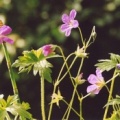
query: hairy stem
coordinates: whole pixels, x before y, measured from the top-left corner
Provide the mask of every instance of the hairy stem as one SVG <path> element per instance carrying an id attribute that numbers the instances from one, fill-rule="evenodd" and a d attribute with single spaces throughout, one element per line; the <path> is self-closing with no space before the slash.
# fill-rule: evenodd
<path id="1" fill-rule="evenodd" d="M 14 75 L 11 64 L 10 58 L 6 47 L 5 43 L 2 43 L 2 46 L 4 51 L 7 64 L 7 65 L 9 72 L 10 77 L 13 89 L 13 91 L 14 95 L 18 95 L 18 90 L 17 87 L 16 82 L 14 76 Z M 20 96 L 18 96 L 18 97 L 19 97 Z"/>
<path id="2" fill-rule="evenodd" d="M 45 77 L 41 76 L 41 108 L 42 120 L 46 120 L 45 111 L 45 95 L 44 97 L 45 93 L 44 89 L 45 87 L 44 82 L 44 78 Z"/>
<path id="3" fill-rule="evenodd" d="M 116 71 L 115 69 L 113 76 L 112 82 L 111 83 L 110 90 L 107 103 L 111 100 L 114 86 L 115 78 L 114 76 L 116 76 Z M 108 107 L 107 105 L 104 113 L 103 120 L 105 120 L 106 119 L 109 107 L 109 104 Z"/>
<path id="4" fill-rule="evenodd" d="M 68 113 L 67 111 L 67 115 L 65 119 L 66 120 L 70 119 L 69 118 L 72 107 L 72 106 L 74 99 L 77 86 L 76 84 L 74 87 L 74 89 L 71 100 L 70 99 L 70 103 L 67 109 Z M 64 114 L 64 116 L 65 116 L 65 115 Z"/>

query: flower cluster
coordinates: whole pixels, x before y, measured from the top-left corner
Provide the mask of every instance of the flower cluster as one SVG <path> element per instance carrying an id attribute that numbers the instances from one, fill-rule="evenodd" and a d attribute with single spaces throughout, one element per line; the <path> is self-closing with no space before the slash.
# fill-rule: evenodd
<path id="1" fill-rule="evenodd" d="M 4 95 L 0 93 L 0 120 L 11 119 L 10 116 L 14 117 L 14 120 L 20 119 L 18 120 L 24 120 L 28 119 L 33 120 L 32 116 L 27 110 L 30 108 L 28 103 L 21 103 L 20 101 L 19 94 L 13 72 L 12 67 L 20 68 L 18 69 L 20 73 L 25 72 L 29 73 L 32 69 L 33 71 L 33 75 L 36 76 L 38 72 L 39 73 L 40 81 L 40 95 L 41 108 L 40 106 L 42 120 L 46 120 L 46 116 L 48 117 L 48 120 L 50 120 L 52 112 L 53 105 L 54 103 L 58 106 L 60 106 L 59 101 L 64 102 L 67 107 L 62 118 L 62 120 L 68 120 L 70 116 L 70 113 L 73 112 L 78 116 L 80 120 L 84 120 L 82 112 L 82 103 L 84 99 L 91 95 L 97 95 L 104 86 L 107 88 L 108 94 L 108 100 L 105 106 L 105 112 L 103 118 L 103 120 L 119 120 L 120 118 L 120 96 L 116 95 L 116 96 L 115 100 L 112 95 L 114 84 L 115 79 L 120 75 L 120 55 L 110 53 L 110 59 L 106 59 L 98 60 L 98 64 L 95 64 L 96 68 L 96 73 L 94 74 L 90 74 L 87 79 L 87 80 L 83 78 L 83 75 L 84 71 L 82 71 L 84 66 L 84 62 L 88 57 L 89 53 L 86 52 L 89 46 L 95 41 L 96 36 L 95 25 L 92 30 L 92 31 L 88 40 L 87 39 L 83 39 L 83 36 L 81 30 L 79 26 L 78 20 L 75 20 L 76 15 L 77 13 L 75 9 L 74 9 L 70 11 L 69 15 L 65 14 L 62 15 L 62 21 L 63 23 L 60 28 L 62 32 L 64 32 L 67 37 L 70 35 L 73 28 L 78 28 L 80 34 L 81 40 L 82 45 L 78 45 L 76 51 L 71 53 L 67 56 L 65 56 L 63 51 L 61 47 L 56 45 L 51 44 L 47 44 L 43 46 L 36 50 L 33 49 L 28 51 L 23 51 L 22 55 L 18 57 L 18 58 L 11 66 L 10 59 L 8 53 L 7 48 L 5 43 L 13 44 L 14 42 L 13 40 L 6 36 L 12 32 L 12 31 L 11 27 L 2 24 L 0 27 L 0 44 L 2 44 L 5 54 L 8 69 L 13 89 L 13 91 L 14 95 L 10 96 L 8 96 L 7 100 L 4 99 Z M 53 93 L 52 93 L 50 105 L 48 115 L 46 115 L 45 103 L 45 81 L 46 79 L 49 83 L 53 83 Z M 70 101 L 69 99 L 68 103 L 66 97 L 64 97 L 60 94 L 62 93 L 59 88 L 62 81 L 66 80 L 66 75 L 68 80 L 69 77 L 69 83 L 71 83 L 73 90 L 73 92 L 68 94 L 72 95 L 71 96 Z M 63 65 L 62 65 L 57 77 L 54 81 L 51 75 L 52 71 L 51 68 L 54 66 L 49 62 L 49 58 L 61 58 L 63 61 Z M 109 80 L 105 80 L 105 77 L 103 77 L 103 72 L 106 71 L 111 71 L 109 70 L 114 69 L 114 71 L 113 75 Z M 91 85 L 87 85 L 86 90 L 86 95 L 80 91 L 79 92 L 78 86 L 82 86 L 82 85 L 87 82 Z M 110 118 L 107 119 L 107 115 L 109 108 L 111 104 L 113 108 L 113 113 Z M 75 96 L 77 96 L 77 101 L 79 104 L 79 111 L 74 109 L 73 103 L 76 102 Z M 77 65 L 75 70 L 76 74 L 76 75 L 72 73 L 75 63 L 77 59 L 79 59 L 80 65 Z M 106 85 L 111 82 L 110 88 Z M 55 51 L 57 47 L 59 54 Z"/>

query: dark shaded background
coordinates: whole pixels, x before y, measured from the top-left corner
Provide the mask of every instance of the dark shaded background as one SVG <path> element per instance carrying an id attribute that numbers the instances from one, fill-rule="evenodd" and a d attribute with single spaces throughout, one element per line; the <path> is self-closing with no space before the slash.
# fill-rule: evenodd
<path id="1" fill-rule="evenodd" d="M 0 17 L 4 22 L 6 24 L 12 27 L 13 31 L 10 37 L 15 40 L 15 44 L 12 46 L 8 45 L 8 47 L 11 57 L 13 63 L 17 57 L 21 54 L 23 50 L 37 49 L 43 45 L 51 43 L 60 45 L 64 50 L 66 56 L 71 52 L 75 51 L 78 43 L 80 42 L 79 33 L 77 29 L 72 30 L 71 36 L 66 38 L 64 34 L 60 33 L 59 28 L 62 23 L 61 20 L 61 16 L 64 12 L 68 13 L 72 8 L 76 9 L 78 13 L 76 19 L 78 20 L 83 33 L 84 38 L 88 39 L 92 28 L 94 25 L 96 26 L 97 38 L 95 42 L 87 51 L 90 55 L 89 59 L 86 59 L 85 64 L 82 70 L 84 74 L 84 78 L 87 79 L 88 75 L 95 72 L 94 64 L 96 64 L 98 59 L 109 58 L 109 53 L 115 53 L 119 54 L 120 50 L 120 0 L 0 0 Z M 21 99 L 22 100 L 30 103 L 31 107 L 30 111 L 34 117 L 40 120 L 41 119 L 40 114 L 39 103 L 40 99 L 40 85 L 39 76 L 34 77 L 32 73 L 26 75 L 25 73 L 18 75 L 16 69 L 14 69 L 17 82 Z M 83 103 L 83 115 L 85 118 L 85 120 L 101 120 L 103 115 L 103 106 L 105 105 L 106 101 L 108 95 L 105 88 L 103 88 L 99 95 L 98 95 L 93 98 L 87 98 Z M 9 94 L 13 94 L 11 84 L 9 78 L 7 69 L 3 53 L 1 47 L 0 55 L 0 59 L 1 63 L 0 68 L 0 92 L 8 96 Z M 70 100 L 71 96 L 70 91 L 72 92 L 72 87 L 67 79 L 61 84 L 60 89 L 63 96 L 67 95 L 66 99 Z M 56 107 L 53 109 L 53 113 L 52 120 L 58 120 L 63 113 L 63 110 L 66 106 L 60 102 L 60 108 Z M 54 66 L 52 76 L 53 76 L 53 80 L 57 77 L 58 73 L 58 68 L 60 68 L 61 61 L 56 59 L 51 61 Z M 52 91 L 52 85 L 46 82 L 46 102 L 48 103 L 50 102 L 50 98 Z M 114 94 L 120 95 L 119 80 L 117 80 Z M 84 94 L 86 94 L 86 88 L 88 84 L 86 82 L 84 85 L 78 88 Z M 111 73 L 105 73 L 105 80 L 109 79 L 112 75 L 112 71 Z M 78 118 L 72 113 L 69 120 L 77 120 Z M 79 104 L 75 101 L 74 106 L 77 110 L 79 105 Z M 73 70 L 73 74 L 75 74 L 75 67 Z M 47 103 L 46 105 L 47 109 L 49 106 Z"/>

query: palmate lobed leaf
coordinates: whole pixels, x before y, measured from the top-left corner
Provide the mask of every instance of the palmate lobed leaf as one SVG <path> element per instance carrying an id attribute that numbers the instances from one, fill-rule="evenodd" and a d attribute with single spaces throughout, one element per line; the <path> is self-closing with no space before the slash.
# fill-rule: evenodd
<path id="1" fill-rule="evenodd" d="M 113 114 L 112 112 L 111 117 L 106 119 L 107 120 L 120 120 L 120 110 L 118 106 L 117 108 L 119 109 L 114 109 Z M 116 98 L 113 99 L 108 102 L 104 107 L 111 105 L 111 106 L 115 106 L 115 105 L 119 106 L 120 104 L 120 96 L 116 95 Z"/>
<path id="2" fill-rule="evenodd" d="M 113 105 L 118 104 L 119 106 L 120 102 L 120 96 L 116 95 L 116 98 L 113 99 L 108 102 L 105 106 L 105 107 L 109 105 Z"/>
<path id="3" fill-rule="evenodd" d="M 18 104 L 15 104 L 11 106 L 8 107 L 7 110 L 8 111 L 12 114 L 14 115 L 18 115 L 17 114 L 22 117 L 29 119 L 33 118 L 32 117 L 32 115 L 28 112 L 26 111 L 22 105 L 17 103 Z"/>
<path id="4" fill-rule="evenodd" d="M 116 67 L 116 63 L 114 61 L 107 59 L 102 59 L 104 60 L 99 60 L 99 63 L 95 64 L 96 68 L 97 67 L 102 71 L 109 71 L 114 68 Z"/>
<path id="5" fill-rule="evenodd" d="M 28 72 L 33 69 L 33 73 L 35 76 L 38 72 L 41 77 L 43 75 L 45 79 L 46 80 L 51 83 L 52 81 L 51 75 L 51 71 L 50 67 L 52 67 L 52 64 L 47 61 L 47 59 L 58 57 L 62 57 L 60 55 L 56 54 L 53 52 L 47 56 L 44 56 L 42 49 L 41 48 L 37 50 L 25 51 L 23 52 L 23 56 L 18 57 L 18 58 L 12 65 L 12 66 L 17 68 L 18 66 L 19 70 L 19 73 Z"/>
<path id="6" fill-rule="evenodd" d="M 102 59 L 97 61 L 100 62 L 94 65 L 100 69 L 100 70 L 104 71 L 107 70 L 105 71 L 109 71 L 114 68 L 115 68 L 118 63 L 120 63 L 120 56 L 116 54 L 110 53 L 110 59 Z"/>
<path id="7" fill-rule="evenodd" d="M 115 62 L 118 63 L 120 63 L 120 55 L 112 53 L 110 53 L 110 59 Z"/>
<path id="8" fill-rule="evenodd" d="M 7 99 L 7 100 L 2 99 L 4 98 L 0 99 L 0 120 L 6 120 L 4 119 L 9 118 L 9 120 L 12 118 L 10 118 L 10 114 L 8 113 L 10 113 L 14 116 L 19 115 L 19 117 L 23 118 L 20 120 L 23 120 L 24 117 L 24 120 L 28 119 L 32 119 L 32 115 L 27 111 L 26 110 L 30 109 L 30 107 L 28 103 L 23 102 L 22 104 L 17 102 L 18 100 L 18 96 L 16 95 L 11 96 L 9 95 Z"/>

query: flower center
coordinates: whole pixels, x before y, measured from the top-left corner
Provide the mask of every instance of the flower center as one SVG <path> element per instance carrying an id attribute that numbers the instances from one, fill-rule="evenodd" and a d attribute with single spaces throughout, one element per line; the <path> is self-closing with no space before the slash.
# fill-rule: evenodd
<path id="1" fill-rule="evenodd" d="M 73 25 L 73 20 L 70 20 L 69 25 L 69 27 L 73 27 L 74 23 Z"/>
<path id="2" fill-rule="evenodd" d="M 106 84 L 103 82 L 99 82 L 95 84 L 101 88 Z"/>

